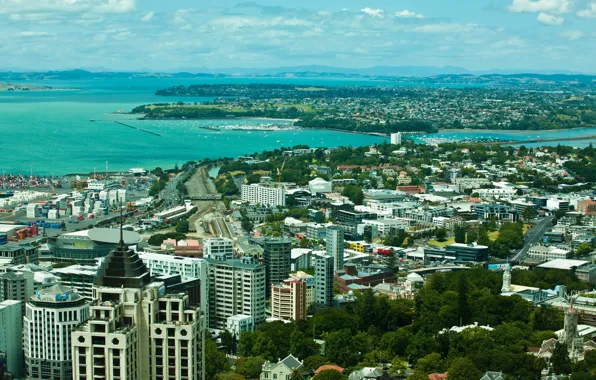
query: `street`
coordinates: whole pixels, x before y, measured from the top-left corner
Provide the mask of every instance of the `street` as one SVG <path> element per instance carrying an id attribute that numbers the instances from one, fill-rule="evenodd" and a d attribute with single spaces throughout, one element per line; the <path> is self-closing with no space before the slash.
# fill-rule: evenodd
<path id="1" fill-rule="evenodd" d="M 556 218 L 553 216 L 549 216 L 539 220 L 537 224 L 528 231 L 524 238 L 524 245 L 515 256 L 511 259 L 511 263 L 520 262 L 523 260 L 526 254 L 530 247 L 540 242 L 545 232 L 552 227 L 552 221 Z"/>

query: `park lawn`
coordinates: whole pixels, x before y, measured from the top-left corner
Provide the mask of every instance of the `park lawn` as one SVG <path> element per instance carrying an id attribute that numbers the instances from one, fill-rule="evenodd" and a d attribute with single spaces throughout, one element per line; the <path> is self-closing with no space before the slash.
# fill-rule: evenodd
<path id="1" fill-rule="evenodd" d="M 495 241 L 498 237 L 499 235 L 499 231 L 495 231 L 488 233 L 488 236 L 491 241 Z"/>
<path id="2" fill-rule="evenodd" d="M 453 237 L 448 237 L 445 242 L 440 242 L 436 240 L 432 240 L 428 242 L 429 245 L 433 245 L 439 247 L 444 247 L 450 244 L 454 244 L 455 242 L 455 238 Z"/>
<path id="3" fill-rule="evenodd" d="M 531 227 L 531 225 L 529 224 L 524 224 L 523 227 L 523 235 L 525 235 Z"/>

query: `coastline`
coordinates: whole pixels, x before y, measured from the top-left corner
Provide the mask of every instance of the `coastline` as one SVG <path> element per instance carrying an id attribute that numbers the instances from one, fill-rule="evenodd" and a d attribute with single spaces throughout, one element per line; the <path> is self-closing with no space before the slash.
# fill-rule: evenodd
<path id="1" fill-rule="evenodd" d="M 582 129 L 587 129 L 596 128 L 596 126 L 584 126 L 586 127 L 581 127 L 554 129 L 529 129 L 525 130 L 513 129 L 477 129 L 473 128 L 445 129 L 439 129 L 437 133 L 446 133 L 453 132 L 457 133 L 474 132 L 500 132 L 514 134 L 525 134 L 529 132 L 557 132 L 570 131 Z"/>

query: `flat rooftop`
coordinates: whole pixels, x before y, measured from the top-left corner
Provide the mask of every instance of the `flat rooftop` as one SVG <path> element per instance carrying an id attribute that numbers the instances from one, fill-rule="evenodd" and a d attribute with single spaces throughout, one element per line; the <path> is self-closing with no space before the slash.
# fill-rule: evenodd
<path id="1" fill-rule="evenodd" d="M 561 259 L 556 259 L 537 266 L 540 268 L 553 269 L 569 270 L 574 267 L 578 268 L 589 263 L 588 261 L 583 260 Z"/>

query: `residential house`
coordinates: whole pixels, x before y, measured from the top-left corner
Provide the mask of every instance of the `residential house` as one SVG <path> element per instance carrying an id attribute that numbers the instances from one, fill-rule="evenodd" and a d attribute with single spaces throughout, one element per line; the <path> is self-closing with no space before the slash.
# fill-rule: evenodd
<path id="1" fill-rule="evenodd" d="M 371 367 L 366 367 L 353 372 L 349 375 L 348 380 L 379 380 L 383 376 L 383 372 L 377 368 Z"/>
<path id="2" fill-rule="evenodd" d="M 268 361 L 265 362 L 262 367 L 262 371 L 260 376 L 260 380 L 289 380 L 294 369 L 303 370 L 303 363 L 292 355 L 290 354 L 285 358 L 275 363 Z"/>

